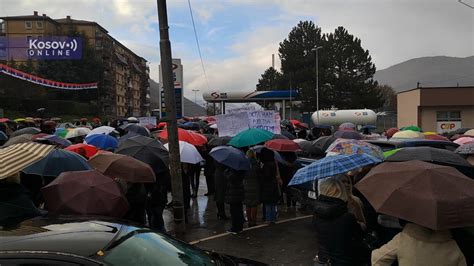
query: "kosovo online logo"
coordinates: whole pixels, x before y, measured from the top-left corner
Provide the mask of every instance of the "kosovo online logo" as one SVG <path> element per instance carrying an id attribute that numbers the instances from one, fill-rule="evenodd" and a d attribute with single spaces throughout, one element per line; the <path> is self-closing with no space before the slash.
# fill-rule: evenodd
<path id="1" fill-rule="evenodd" d="M 76 60 L 81 59 L 82 55 L 82 37 L 69 37 L 57 36 L 55 37 L 44 37 L 38 38 L 32 37 L 27 40 L 27 55 L 29 59 L 52 60 Z"/>

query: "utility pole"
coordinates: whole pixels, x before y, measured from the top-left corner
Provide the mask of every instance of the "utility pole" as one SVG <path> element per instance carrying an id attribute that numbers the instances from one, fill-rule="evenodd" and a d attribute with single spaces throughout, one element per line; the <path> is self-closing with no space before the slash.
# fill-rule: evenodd
<path id="1" fill-rule="evenodd" d="M 322 48 L 321 46 L 317 47 L 316 45 L 312 50 L 313 51 L 315 51 L 315 61 L 316 67 L 315 65 L 316 71 L 315 69 L 316 75 L 316 100 L 317 118 L 317 122 L 319 125 L 319 88 L 318 63 L 318 50 Z"/>
<path id="2" fill-rule="evenodd" d="M 173 211 L 175 226 L 175 230 L 176 234 L 185 234 L 185 228 L 184 210 L 183 199 L 183 189 L 181 168 L 176 113 L 176 108 L 172 65 L 171 46 L 169 38 L 166 0 L 157 0 L 159 26 L 160 30 L 160 49 L 161 63 L 166 110 L 166 117 L 170 158 L 169 157 L 173 204 Z"/>

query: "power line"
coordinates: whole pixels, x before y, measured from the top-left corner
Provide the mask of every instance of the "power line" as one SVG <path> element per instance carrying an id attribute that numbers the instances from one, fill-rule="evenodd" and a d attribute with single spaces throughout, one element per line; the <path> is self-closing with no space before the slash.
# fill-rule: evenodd
<path id="1" fill-rule="evenodd" d="M 188 4 L 191 18 L 193 26 L 195 38 L 201 63 L 203 71 L 207 86 L 207 87 L 210 92 L 210 88 L 208 78 L 206 73 L 204 64 L 201 51 L 199 42 L 195 25 L 192 9 L 191 5 L 190 0 L 188 0 Z"/>

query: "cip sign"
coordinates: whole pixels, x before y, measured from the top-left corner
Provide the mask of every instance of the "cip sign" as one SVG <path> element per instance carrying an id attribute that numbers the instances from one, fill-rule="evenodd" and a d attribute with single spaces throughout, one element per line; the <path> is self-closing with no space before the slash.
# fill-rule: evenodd
<path id="1" fill-rule="evenodd" d="M 454 131 L 460 128 L 461 128 L 461 122 L 459 121 L 440 121 L 438 122 L 437 123 L 437 133 L 442 133 Z"/>

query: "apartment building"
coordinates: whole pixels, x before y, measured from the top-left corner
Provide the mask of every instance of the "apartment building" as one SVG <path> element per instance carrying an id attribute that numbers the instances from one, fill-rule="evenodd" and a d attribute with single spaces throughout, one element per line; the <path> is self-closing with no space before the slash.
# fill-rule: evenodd
<path id="1" fill-rule="evenodd" d="M 45 14 L 40 15 L 35 11 L 32 15 L 8 17 L 0 17 L 0 36 L 9 39 L 22 39 L 27 40 L 32 37 L 65 36 L 75 32 L 81 33 L 94 50 L 97 57 L 102 62 L 103 70 L 102 79 L 98 81 L 99 85 L 96 101 L 100 107 L 100 115 L 114 117 L 144 116 L 150 113 L 149 70 L 146 59 L 139 56 L 110 35 L 107 30 L 96 22 L 73 19 L 69 16 L 59 19 L 53 19 Z M 25 47 L 9 47 L 6 52 L 6 59 L 21 63 L 27 60 Z"/>

